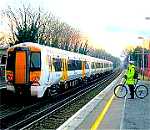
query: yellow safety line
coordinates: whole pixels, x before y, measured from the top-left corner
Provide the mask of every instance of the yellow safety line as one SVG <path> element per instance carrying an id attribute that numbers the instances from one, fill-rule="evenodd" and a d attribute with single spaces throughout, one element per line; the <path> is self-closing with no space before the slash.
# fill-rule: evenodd
<path id="1" fill-rule="evenodd" d="M 111 104 L 114 97 L 115 97 L 114 93 L 111 98 L 109 100 L 105 106 L 103 110 L 98 116 L 94 123 L 92 125 L 90 130 L 97 130 L 98 126 L 100 126 L 101 123 L 103 119 Z M 116 91 L 118 92 L 119 88 L 118 87 Z"/>
<path id="2" fill-rule="evenodd" d="M 98 126 L 100 126 L 101 123 L 103 119 L 111 104 L 113 99 L 115 96 L 116 95 L 112 95 L 112 96 L 109 100 L 105 106 L 103 110 L 98 116 L 94 123 L 92 125 L 90 129 L 91 130 L 97 130 Z"/>

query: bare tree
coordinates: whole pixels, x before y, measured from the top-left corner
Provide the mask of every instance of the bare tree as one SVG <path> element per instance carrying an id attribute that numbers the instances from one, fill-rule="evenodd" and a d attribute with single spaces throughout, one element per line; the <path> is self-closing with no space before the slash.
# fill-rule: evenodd
<path id="1" fill-rule="evenodd" d="M 32 9 L 29 5 L 28 7 L 23 6 L 23 8 L 19 8 L 19 9 L 15 11 L 10 7 L 8 7 L 8 9 L 3 11 L 3 13 L 9 20 L 9 24 L 12 35 L 12 37 L 16 42 L 14 43 L 29 42 L 38 42 L 39 44 L 43 44 L 63 49 L 70 51 L 73 51 L 78 52 L 83 54 L 87 54 L 88 50 L 88 40 L 82 41 L 81 35 L 79 30 L 72 27 L 66 23 L 61 21 L 53 15 L 50 13 L 43 13 L 39 7 L 37 10 Z"/>
<path id="2" fill-rule="evenodd" d="M 8 9 L 3 11 L 3 14 L 9 19 L 9 23 L 10 29 L 14 39 L 16 40 L 16 43 L 25 42 L 37 42 L 38 38 L 38 35 L 39 29 L 42 25 L 41 22 L 42 21 L 40 7 L 39 9 L 34 11 L 30 6 L 27 7 L 23 6 L 23 8 L 19 8 L 19 9 L 15 11 L 9 6 Z"/>
<path id="3" fill-rule="evenodd" d="M 13 38 L 9 33 L 5 33 L 1 32 L 0 35 L 0 46 L 7 46 L 8 48 L 8 46 L 13 44 L 14 43 Z"/>

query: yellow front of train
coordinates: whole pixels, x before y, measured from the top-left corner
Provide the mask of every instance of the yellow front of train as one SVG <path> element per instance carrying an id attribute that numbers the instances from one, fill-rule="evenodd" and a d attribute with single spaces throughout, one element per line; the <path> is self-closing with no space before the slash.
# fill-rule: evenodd
<path id="1" fill-rule="evenodd" d="M 11 91 L 18 95 L 25 95 L 30 96 L 31 94 L 31 86 L 36 86 L 34 87 L 40 86 L 40 81 L 39 83 L 41 72 L 41 52 L 40 48 L 32 46 L 30 46 L 26 44 L 19 44 L 21 45 L 17 45 L 8 49 L 8 54 L 6 68 L 6 76 L 7 86 L 7 90 Z"/>

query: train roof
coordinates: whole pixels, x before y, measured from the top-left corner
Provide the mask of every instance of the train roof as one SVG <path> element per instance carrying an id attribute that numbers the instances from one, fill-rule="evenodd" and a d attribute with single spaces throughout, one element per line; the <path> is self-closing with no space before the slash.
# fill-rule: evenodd
<path id="1" fill-rule="evenodd" d="M 37 43 L 27 42 L 23 42 L 25 43 L 21 43 L 13 46 L 9 48 L 8 47 L 8 51 L 16 47 L 32 47 L 37 48 L 41 50 L 46 49 L 46 51 L 53 52 L 55 55 L 57 51 L 57 54 L 62 55 L 62 53 L 67 56 L 69 56 L 69 58 L 73 57 L 71 58 L 80 57 L 81 59 L 85 59 L 87 61 L 92 61 L 90 60 L 98 62 L 103 62 L 112 64 L 112 62 L 107 60 L 97 58 L 86 55 L 73 52 L 60 49 L 56 48 L 43 45 L 41 45 Z"/>

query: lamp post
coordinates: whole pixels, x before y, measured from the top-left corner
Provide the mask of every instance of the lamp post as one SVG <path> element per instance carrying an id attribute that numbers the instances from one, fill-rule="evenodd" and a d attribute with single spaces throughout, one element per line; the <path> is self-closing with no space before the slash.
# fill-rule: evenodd
<path id="1" fill-rule="evenodd" d="M 144 45 L 142 50 L 143 50 L 142 58 L 143 60 L 143 81 L 144 79 L 144 69 L 145 71 L 144 66 Z"/>
<path id="2" fill-rule="evenodd" d="M 142 43 L 142 69 L 143 81 L 144 79 L 144 69 L 145 71 L 144 66 L 144 38 L 142 37 L 138 37 L 138 39 L 142 39 L 143 43 L 142 41 L 143 45 Z"/>

